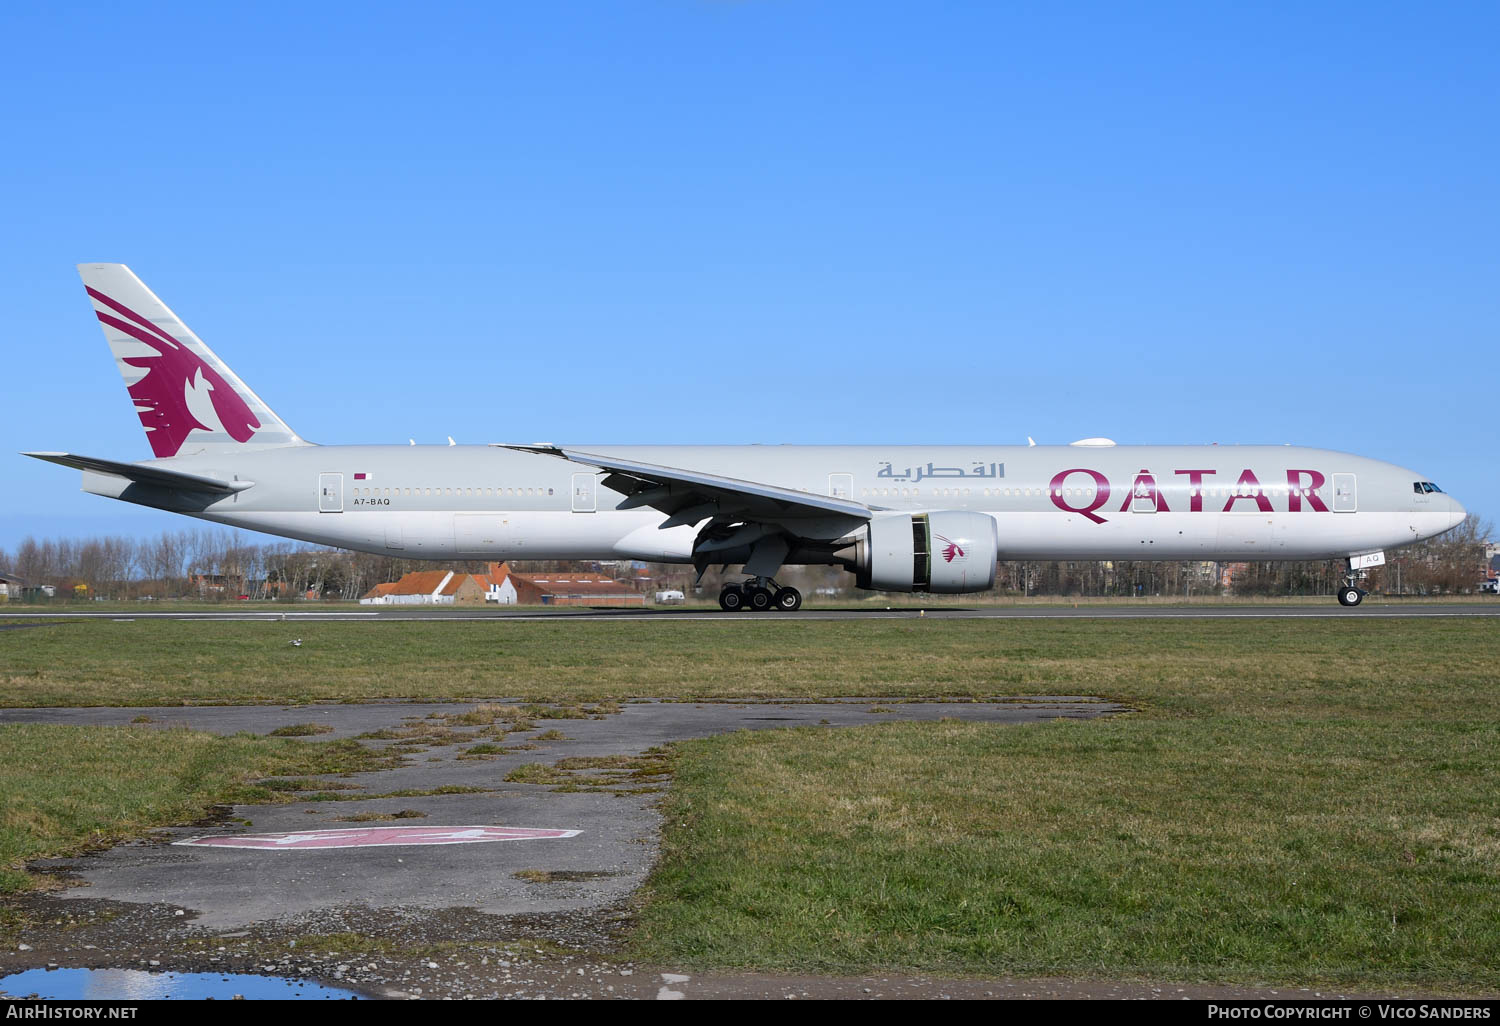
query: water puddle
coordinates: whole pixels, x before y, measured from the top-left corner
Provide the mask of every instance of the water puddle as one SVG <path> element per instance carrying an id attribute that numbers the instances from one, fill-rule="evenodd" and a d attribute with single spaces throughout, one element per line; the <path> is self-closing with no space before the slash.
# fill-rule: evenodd
<path id="1" fill-rule="evenodd" d="M 216 999 L 337 1000 L 360 999 L 365 996 L 354 991 L 324 986 L 310 981 L 279 977 L 242 974 L 152 972 L 114 969 L 33 969 L 0 978 L 0 996 L 15 998 L 28 997 L 57 1000 L 193 1000 Z"/>

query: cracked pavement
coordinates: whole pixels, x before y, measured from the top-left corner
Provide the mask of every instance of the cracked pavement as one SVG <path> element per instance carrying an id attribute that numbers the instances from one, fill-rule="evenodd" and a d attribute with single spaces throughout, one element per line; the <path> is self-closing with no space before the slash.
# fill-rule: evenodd
<path id="1" fill-rule="evenodd" d="M 226 807 L 215 826 L 180 826 L 91 855 L 32 863 L 62 884 L 54 891 L 24 896 L 15 902 L 34 925 L 23 931 L 24 950 L 0 950 L 0 974 L 51 964 L 162 970 L 276 973 L 355 987 L 373 996 L 576 997 L 1018 996 L 1019 991 L 1079 997 L 1078 986 L 1050 981 L 959 981 L 883 975 L 848 979 L 750 974 L 701 975 L 622 962 L 612 956 L 630 922 L 632 896 L 655 864 L 661 823 L 656 800 L 669 779 L 583 770 L 579 784 L 506 781 L 523 764 L 638 755 L 669 742 L 743 729 L 798 727 L 833 728 L 890 721 L 955 719 L 1013 724 L 1118 713 L 1123 707 L 1077 696 L 1035 696 L 992 702 L 908 702 L 867 698 L 814 702 L 698 703 L 636 701 L 583 718 L 533 718 L 534 727 L 503 734 L 451 720 L 486 703 L 401 703 L 2 710 L 0 722 L 183 727 L 228 735 L 311 723 L 327 729 L 315 741 L 382 732 L 427 734 L 429 743 L 403 746 L 399 737 L 364 741 L 407 754 L 400 767 L 321 779 L 349 799 Z M 348 815 L 405 816 L 376 823 L 549 828 L 580 831 L 575 837 L 444 845 L 282 850 L 182 847 L 171 842 L 202 835 L 306 831 L 350 827 Z M 397 791 L 404 797 L 358 798 Z M 1121 985 L 1099 985 L 1115 997 Z"/>

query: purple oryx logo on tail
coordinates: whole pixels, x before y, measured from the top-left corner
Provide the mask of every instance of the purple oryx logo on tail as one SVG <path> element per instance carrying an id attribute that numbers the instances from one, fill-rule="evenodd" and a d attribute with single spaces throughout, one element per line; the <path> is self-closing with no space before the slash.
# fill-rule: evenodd
<path id="1" fill-rule="evenodd" d="M 146 375 L 128 388 L 157 458 L 174 457 L 192 430 L 215 431 L 221 429 L 237 442 L 247 442 L 261 425 L 243 398 L 209 365 L 185 345 L 145 317 L 93 288 L 86 288 L 91 297 L 122 316 L 118 317 L 99 309 L 96 314 L 100 321 L 154 349 L 157 356 L 122 357 L 125 364 L 146 370 Z M 220 425 L 204 424 L 203 419 L 216 417 Z"/>

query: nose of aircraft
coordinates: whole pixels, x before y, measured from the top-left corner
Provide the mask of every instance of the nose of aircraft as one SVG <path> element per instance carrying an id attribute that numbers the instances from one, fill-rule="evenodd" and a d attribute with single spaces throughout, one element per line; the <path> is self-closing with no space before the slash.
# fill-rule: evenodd
<path id="1" fill-rule="evenodd" d="M 1464 506 L 1450 495 L 1448 498 L 1450 510 L 1449 514 L 1450 518 L 1449 528 L 1455 527 L 1462 523 L 1468 514 Z"/>

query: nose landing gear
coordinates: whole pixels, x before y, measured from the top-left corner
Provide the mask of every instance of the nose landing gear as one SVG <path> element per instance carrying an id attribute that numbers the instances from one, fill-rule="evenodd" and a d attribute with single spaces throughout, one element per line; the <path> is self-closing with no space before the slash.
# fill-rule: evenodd
<path id="1" fill-rule="evenodd" d="M 753 577 L 742 584 L 728 584 L 722 589 L 719 598 L 721 609 L 731 612 L 748 610 L 758 612 L 773 610 L 793 613 L 802 606 L 802 595 L 796 588 L 779 586 L 773 579 L 764 577 Z"/>
<path id="2" fill-rule="evenodd" d="M 1340 604 L 1346 607 L 1358 606 L 1368 592 L 1360 587 L 1359 583 L 1367 577 L 1367 571 L 1362 569 L 1357 570 L 1353 567 L 1351 559 L 1351 564 L 1344 577 L 1344 581 L 1338 590 L 1337 596 Z"/>

